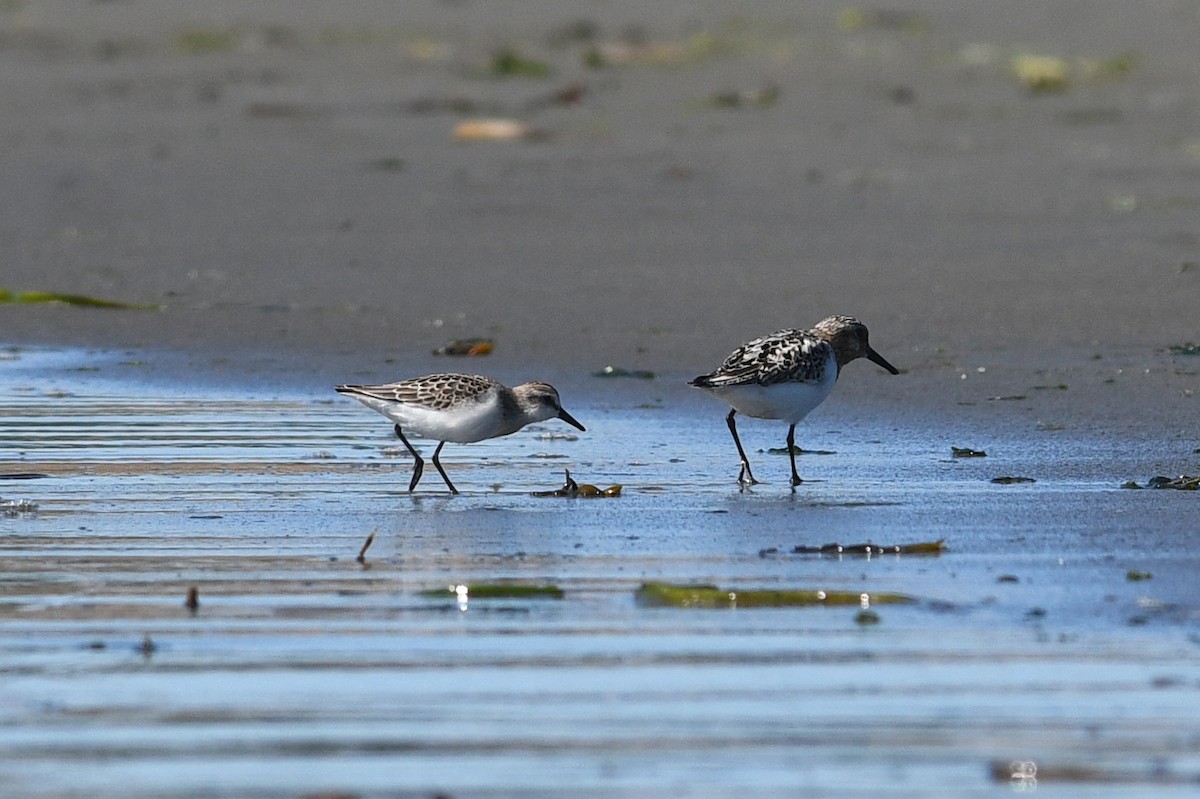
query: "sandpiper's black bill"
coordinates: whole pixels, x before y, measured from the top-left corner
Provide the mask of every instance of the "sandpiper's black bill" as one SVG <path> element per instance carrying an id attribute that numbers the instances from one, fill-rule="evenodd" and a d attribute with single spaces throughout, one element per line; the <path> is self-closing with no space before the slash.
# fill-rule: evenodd
<path id="1" fill-rule="evenodd" d="M 586 432 L 586 428 L 573 417 L 564 409 L 561 408 L 557 417 L 580 430 Z"/>
<path id="2" fill-rule="evenodd" d="M 866 357 L 872 362 L 878 365 L 894 375 L 899 374 L 899 370 L 892 365 L 874 350 L 868 347 Z"/>

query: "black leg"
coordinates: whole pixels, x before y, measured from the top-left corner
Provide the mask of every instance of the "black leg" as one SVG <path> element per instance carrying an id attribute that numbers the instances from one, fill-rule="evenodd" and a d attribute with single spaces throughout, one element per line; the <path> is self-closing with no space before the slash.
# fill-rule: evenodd
<path id="1" fill-rule="evenodd" d="M 794 438 L 795 424 L 790 425 L 787 437 L 787 445 L 791 462 L 791 484 L 793 487 L 799 485 L 803 482 L 797 472 L 795 460 L 795 449 Z"/>
<path id="2" fill-rule="evenodd" d="M 459 493 L 448 477 L 439 460 L 439 455 L 446 441 L 441 441 L 437 447 L 432 457 L 432 461 L 452 494 L 457 494 Z"/>
<path id="3" fill-rule="evenodd" d="M 735 418 L 736 410 L 731 410 L 727 417 L 727 423 L 733 438 L 741 461 L 741 468 L 739 472 L 738 480 L 739 484 L 758 484 L 751 472 L 749 463 L 739 438 L 736 428 Z"/>
<path id="4" fill-rule="evenodd" d="M 395 434 L 404 444 L 414 459 L 414 470 L 408 490 L 411 494 L 422 477 L 424 465 L 424 461 L 403 434 L 400 425 L 396 424 L 394 428 Z"/>

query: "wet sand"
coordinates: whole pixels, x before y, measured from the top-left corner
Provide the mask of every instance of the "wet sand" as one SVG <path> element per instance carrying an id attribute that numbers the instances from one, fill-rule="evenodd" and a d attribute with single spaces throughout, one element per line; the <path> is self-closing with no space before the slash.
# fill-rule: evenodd
<path id="1" fill-rule="evenodd" d="M 1200 340 L 1198 5 L 1188 2 L 1121 3 L 889 4 L 887 14 L 831 2 L 646 9 L 635 3 L 206 3 L 203 10 L 127 0 L 93 4 L 25 3 L 0 8 L 0 181 L 1 290 L 66 293 L 160 306 L 148 311 L 1 303 L 0 471 L 48 473 L 47 479 L 0 481 L 0 499 L 29 498 L 40 510 L 0 517 L 6 580 L 0 662 L 9 701 L 0 738 L 3 790 L 30 796 L 98 795 L 103 782 L 126 796 L 296 796 L 326 788 L 363 796 L 404 795 L 644 795 L 703 785 L 708 796 L 802 789 L 813 795 L 997 795 L 1009 760 L 1033 760 L 1056 795 L 1185 791 L 1200 774 L 1194 711 L 1199 683 L 1194 492 L 1121 490 L 1124 481 L 1200 471 L 1195 415 L 1200 359 L 1169 348 Z M 553 381 L 589 432 L 570 442 L 523 435 L 446 452 L 462 498 L 403 494 L 409 467 L 373 414 L 328 392 L 333 382 L 384 380 L 443 368 Z M 765 487 L 739 494 L 722 406 L 683 385 L 749 336 L 853 312 L 901 376 L 856 363 L 798 433 L 811 482 L 788 491 L 780 426 L 749 422 L 742 431 Z M 632 593 L 643 580 L 703 581 L 733 587 L 827 586 L 914 594 L 913 607 L 880 607 L 880 625 L 857 625 L 852 609 L 697 611 L 638 608 Z M 466 610 L 418 592 L 454 580 L 554 581 L 564 600 L 475 602 Z M 829 559 L 792 554 L 795 545 L 945 539 L 951 548 L 939 558 Z M 564 465 L 585 481 L 626 484 L 623 498 L 594 505 L 529 497 L 560 482 Z M 545 135 L 519 142 L 454 142 L 457 123 L 490 116 L 520 119 Z M 1021 53 L 1065 58 L 1066 91 L 1031 93 L 1010 68 Z M 503 46 L 550 66 L 549 77 L 495 77 L 489 64 Z M 432 349 L 462 336 L 491 336 L 497 351 L 480 360 L 433 357 Z M 594 378 L 607 364 L 654 372 L 651 381 Z M 380 531 L 364 569 L 353 558 L 369 531 Z M 950 446 L 984 448 L 987 459 L 951 459 Z M 197 617 L 181 606 L 190 585 L 202 593 Z M 1031 476 L 1033 485 L 993 485 L 997 476 Z"/>
<path id="2" fill-rule="evenodd" d="M 1 12 L 4 120 L 5 289 L 68 292 L 163 306 L 158 314 L 5 307 L 6 339 L 19 343 L 162 347 L 205 353 L 374 364 L 391 357 L 406 365 L 451 337 L 488 335 L 522 367 L 615 361 L 654 368 L 703 368 L 748 336 L 846 311 L 868 321 L 881 348 L 909 366 L 1001 356 L 1057 368 L 1109 350 L 1145 354 L 1200 337 L 1196 230 L 1200 68 L 1193 56 L 1200 15 L 1193 3 L 1154 2 L 1132 16 L 1124 3 L 1028 3 L 1000 11 L 984 1 L 936 8 L 904 2 L 848 20 L 842 3 L 753 4 L 735 13 L 718 3 L 649 12 L 636 3 L 569 4 L 373 3 L 207 3 L 204 10 L 132 1 L 89 4 L 44 2 Z M 513 117 L 547 133 L 539 142 L 454 142 L 454 126 L 475 117 Z M 1071 77 L 1063 93 L 1030 93 L 1014 77 L 1010 60 L 1021 53 L 1062 57 Z M 548 78 L 495 77 L 490 63 L 503 47 L 550 67 Z M 605 69 L 584 66 L 589 47 L 609 56 Z M 550 101 L 570 86 L 582 92 L 574 105 Z M 754 93 L 773 87 L 778 102 L 756 107 Z M 718 99 L 747 96 L 739 108 Z"/>

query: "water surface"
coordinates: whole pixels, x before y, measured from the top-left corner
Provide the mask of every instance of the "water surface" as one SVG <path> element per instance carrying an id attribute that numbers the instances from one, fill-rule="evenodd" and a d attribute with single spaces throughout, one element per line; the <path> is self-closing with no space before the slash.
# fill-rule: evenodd
<path id="1" fill-rule="evenodd" d="M 810 423 L 807 436 L 832 454 L 801 456 L 801 472 L 813 479 L 791 492 L 785 457 L 758 450 L 782 444 L 783 428 L 748 422 L 742 434 L 764 485 L 739 492 L 732 449 L 717 406 L 590 401 L 586 379 L 570 391 L 585 434 L 551 422 L 500 440 L 447 448 L 442 459 L 463 494 L 448 497 L 431 468 L 416 495 L 405 493 L 411 464 L 384 421 L 352 402 L 315 392 L 264 395 L 242 387 L 154 389 L 83 373 L 64 382 L 12 369 L 0 389 L 0 498 L 33 501 L 38 509 L 0 516 L 0 793 L 7 796 L 292 797 L 333 790 L 356 796 L 750 796 L 995 796 L 1033 787 L 1060 796 L 1192 795 L 1200 771 L 1200 604 L 1195 595 L 1197 496 L 1183 492 L 1122 490 L 1121 455 L 1153 443 L 993 439 L 988 459 L 957 460 L 921 426 L 898 427 L 832 413 Z M 641 607 L 634 592 L 644 581 L 701 582 L 732 588 L 797 588 L 910 594 L 917 603 L 875 606 L 879 623 L 862 623 L 858 607 L 701 610 Z M 940 539 L 949 547 L 941 556 L 819 556 L 792 550 L 830 542 L 899 544 Z M 421 592 L 450 585 L 498 582 L 557 585 L 563 599 L 467 599 Z M 564 467 L 582 482 L 624 485 L 619 499 L 569 499 L 531 496 L 562 484 Z M 1001 473 L 1036 476 L 1032 485 L 994 485 Z M 364 563 L 355 557 L 374 530 Z"/>

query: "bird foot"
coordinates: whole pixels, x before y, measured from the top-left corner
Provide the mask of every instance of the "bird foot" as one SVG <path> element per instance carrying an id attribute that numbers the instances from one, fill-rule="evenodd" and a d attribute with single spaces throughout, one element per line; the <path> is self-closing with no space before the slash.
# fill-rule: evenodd
<path id="1" fill-rule="evenodd" d="M 744 486 L 756 485 L 760 482 L 755 479 L 749 469 L 744 464 L 739 472 L 738 479 L 739 485 Z"/>

